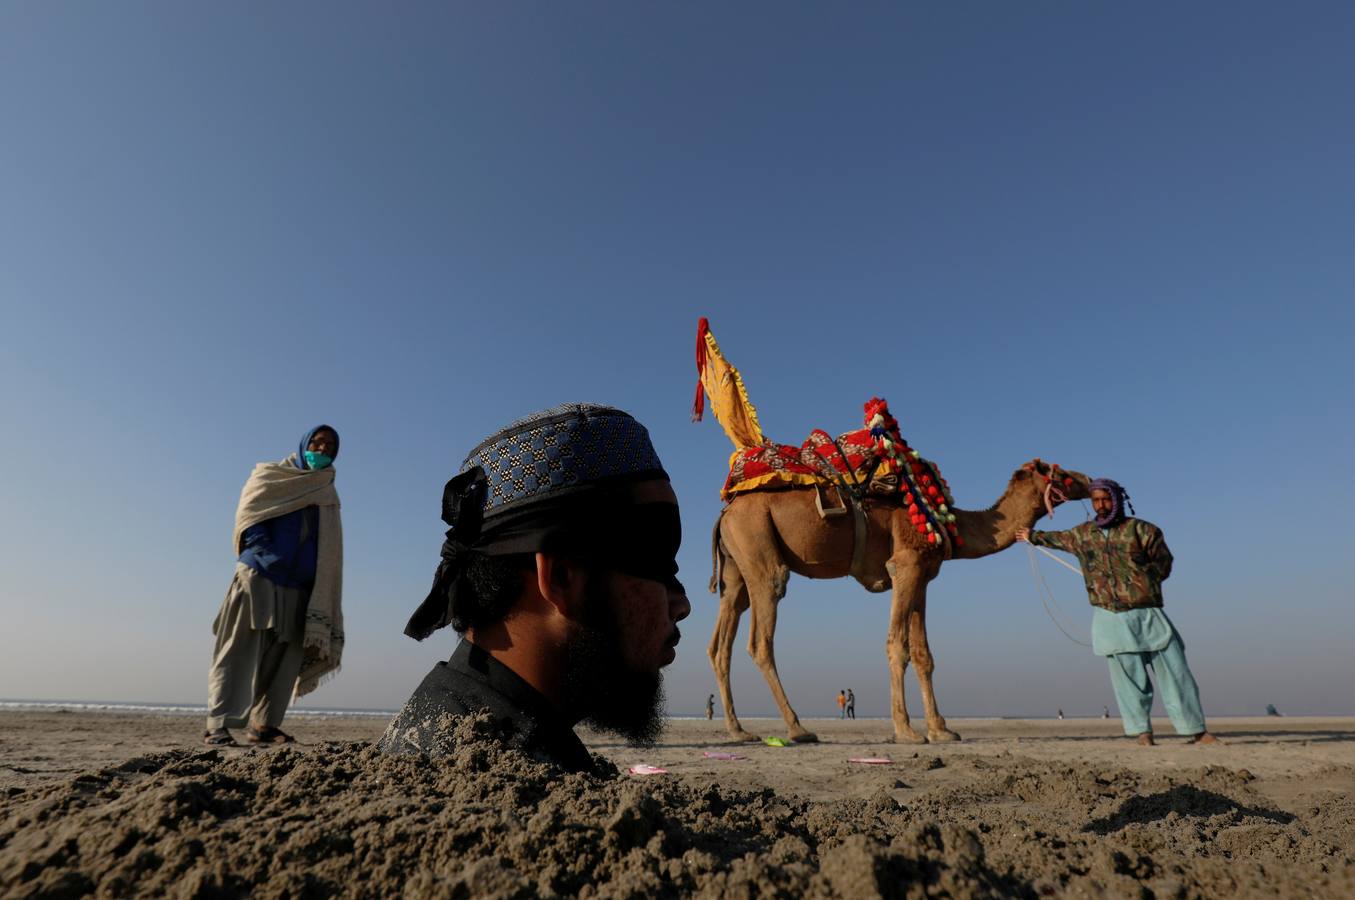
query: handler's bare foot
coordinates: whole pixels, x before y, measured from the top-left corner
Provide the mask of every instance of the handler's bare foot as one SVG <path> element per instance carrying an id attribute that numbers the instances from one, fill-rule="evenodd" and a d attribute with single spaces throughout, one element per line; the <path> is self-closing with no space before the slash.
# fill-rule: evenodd
<path id="1" fill-rule="evenodd" d="M 1138 735 L 1137 739 L 1137 743 L 1142 746 L 1155 746 L 1155 742 L 1151 732 L 1145 732 Z"/>
<path id="2" fill-rule="evenodd" d="M 1191 737 L 1190 744 L 1223 744 L 1223 742 L 1215 736 L 1206 731 Z"/>

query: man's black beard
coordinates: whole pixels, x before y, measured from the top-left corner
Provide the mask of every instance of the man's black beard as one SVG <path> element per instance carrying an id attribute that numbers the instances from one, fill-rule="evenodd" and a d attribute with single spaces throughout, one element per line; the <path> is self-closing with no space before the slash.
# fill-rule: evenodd
<path id="1" fill-rule="evenodd" d="M 567 708 L 574 710 L 589 727 L 624 737 L 631 746 L 654 746 L 665 725 L 665 702 L 661 673 L 635 672 L 625 662 L 615 617 L 611 610 L 605 588 L 597 578 L 592 578 L 588 590 L 588 621 L 570 643 L 567 685 Z"/>

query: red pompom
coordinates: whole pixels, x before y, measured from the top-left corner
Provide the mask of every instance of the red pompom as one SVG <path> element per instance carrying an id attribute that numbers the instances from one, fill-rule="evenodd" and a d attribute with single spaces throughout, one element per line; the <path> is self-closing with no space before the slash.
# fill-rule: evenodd
<path id="1" fill-rule="evenodd" d="M 964 547 L 964 542 L 961 536 L 956 535 L 954 542 L 958 547 Z"/>

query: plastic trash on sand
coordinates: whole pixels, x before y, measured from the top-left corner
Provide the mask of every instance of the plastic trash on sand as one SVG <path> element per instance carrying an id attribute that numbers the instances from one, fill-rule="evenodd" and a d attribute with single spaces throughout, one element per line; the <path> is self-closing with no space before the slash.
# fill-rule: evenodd
<path id="1" fill-rule="evenodd" d="M 769 746 L 780 747 L 786 747 L 790 746 L 790 742 L 782 738 L 773 736 L 764 739 L 764 743 Z"/>
<path id="2" fill-rule="evenodd" d="M 703 751 L 703 757 L 710 759 L 727 761 L 742 760 L 748 758 L 743 755 L 725 752 Z"/>
<path id="3" fill-rule="evenodd" d="M 628 771 L 632 774 L 637 775 L 652 775 L 669 774 L 666 769 L 648 765 L 640 764 L 630 767 Z"/>

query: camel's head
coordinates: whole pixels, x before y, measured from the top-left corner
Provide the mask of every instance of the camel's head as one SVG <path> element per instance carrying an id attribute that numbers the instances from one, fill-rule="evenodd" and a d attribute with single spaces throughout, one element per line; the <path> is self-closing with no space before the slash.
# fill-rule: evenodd
<path id="1" fill-rule="evenodd" d="M 1051 513 L 1054 507 L 1065 501 L 1086 499 L 1090 497 L 1090 478 L 1082 473 L 1064 469 L 1057 465 L 1036 458 L 1023 466 L 1014 476 L 1014 480 L 1026 482 L 1041 506 Z"/>

